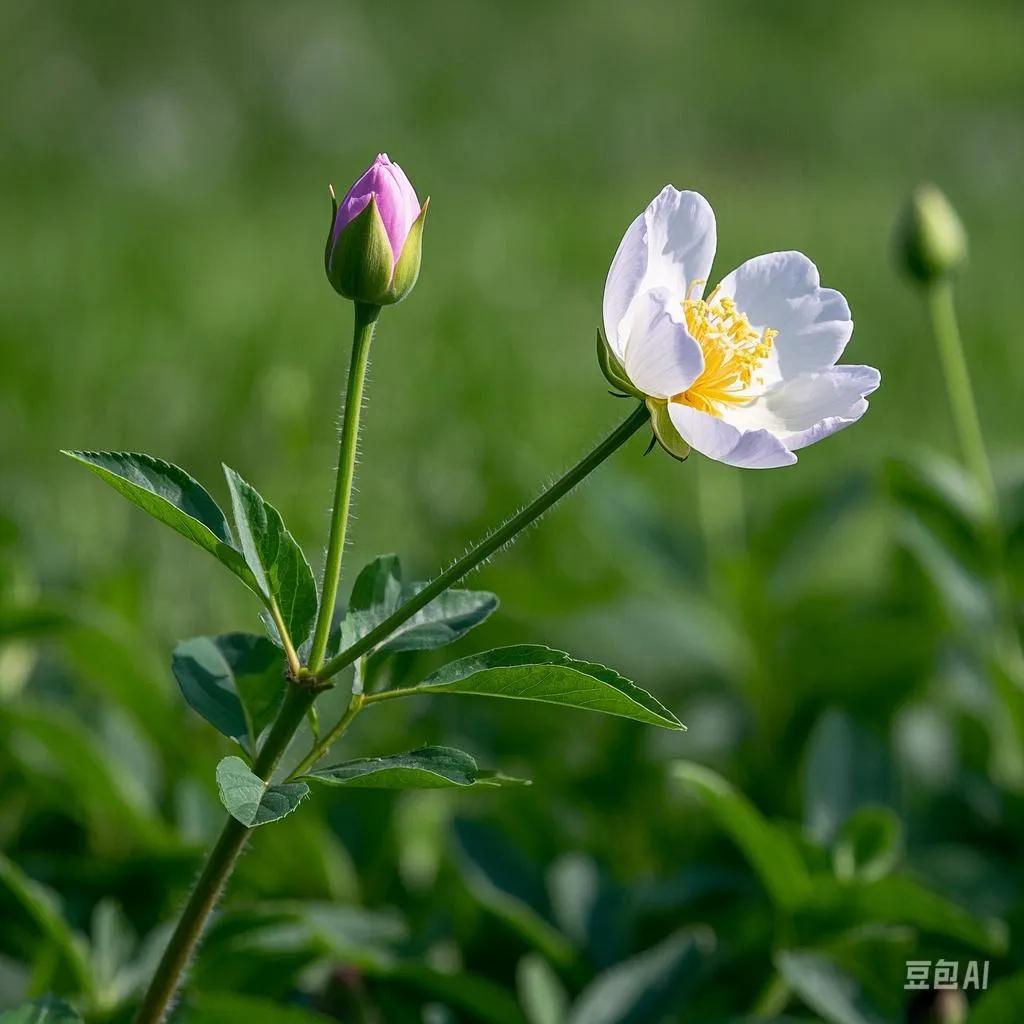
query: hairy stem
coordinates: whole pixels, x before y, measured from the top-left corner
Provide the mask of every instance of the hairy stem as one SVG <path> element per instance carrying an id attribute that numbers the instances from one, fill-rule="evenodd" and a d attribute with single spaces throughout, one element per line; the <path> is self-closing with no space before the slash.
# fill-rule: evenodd
<path id="1" fill-rule="evenodd" d="M 356 303 L 355 307 L 353 343 L 342 428 L 331 524 L 322 585 L 322 596 L 308 663 L 309 672 L 315 673 L 323 663 L 333 618 L 340 578 L 355 468 L 363 391 L 369 352 L 380 308 Z"/>
<path id="2" fill-rule="evenodd" d="M 583 458 L 521 510 L 403 604 L 388 618 L 349 647 L 327 662 L 314 674 L 317 681 L 325 681 L 385 640 L 400 626 L 439 595 L 454 585 L 534 522 L 570 491 L 620 447 L 650 419 L 646 406 L 640 405 L 614 430 Z"/>
<path id="3" fill-rule="evenodd" d="M 184 973 L 238 858 L 248 839 L 251 829 L 229 816 L 209 855 L 188 899 L 134 1019 L 134 1024 L 158 1024 L 165 1019 L 183 979 Z M 291 684 L 276 720 L 253 766 L 254 773 L 264 781 L 268 781 L 315 697 L 315 691 Z"/>

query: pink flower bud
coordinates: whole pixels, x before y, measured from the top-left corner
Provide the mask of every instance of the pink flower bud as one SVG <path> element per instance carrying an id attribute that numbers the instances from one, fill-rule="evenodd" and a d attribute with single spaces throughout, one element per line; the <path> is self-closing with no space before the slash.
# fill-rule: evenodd
<path id="1" fill-rule="evenodd" d="M 392 267 L 397 263 L 409 233 L 421 210 L 415 190 L 401 167 L 390 160 L 386 154 L 379 154 L 374 162 L 349 190 L 339 205 L 334 223 L 332 245 L 336 242 L 340 233 L 369 203 L 371 196 L 375 196 L 377 205 L 392 251 Z"/>
<path id="2" fill-rule="evenodd" d="M 411 291 L 419 275 L 423 227 L 429 200 L 421 207 L 415 191 L 402 169 L 381 153 L 371 166 L 350 189 L 339 205 L 332 190 L 332 219 L 325 254 L 325 267 L 329 281 L 338 293 L 359 303 L 378 307 L 399 302 Z"/>

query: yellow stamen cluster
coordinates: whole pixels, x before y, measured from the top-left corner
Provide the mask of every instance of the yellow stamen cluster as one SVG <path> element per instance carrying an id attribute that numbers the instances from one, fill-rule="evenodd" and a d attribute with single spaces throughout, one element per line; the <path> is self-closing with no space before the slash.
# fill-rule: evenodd
<path id="1" fill-rule="evenodd" d="M 741 405 L 752 397 L 748 392 L 753 383 L 764 383 L 754 375 L 771 352 L 777 331 L 767 327 L 760 332 L 753 328 L 745 315 L 738 310 L 732 297 L 719 296 L 717 287 L 704 299 L 684 298 L 683 307 L 687 329 L 700 345 L 704 356 L 704 369 L 685 392 L 673 396 L 672 401 L 684 404 L 720 418 L 722 405 Z M 690 292 L 703 285 L 703 280 L 691 284 Z"/>

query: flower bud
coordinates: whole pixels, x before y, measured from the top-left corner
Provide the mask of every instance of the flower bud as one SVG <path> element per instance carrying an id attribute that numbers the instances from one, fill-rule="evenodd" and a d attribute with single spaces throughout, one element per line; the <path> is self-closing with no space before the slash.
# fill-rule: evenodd
<path id="1" fill-rule="evenodd" d="M 371 166 L 350 189 L 339 205 L 332 188 L 332 219 L 325 252 L 325 267 L 329 281 L 339 294 L 360 303 L 377 306 L 396 303 L 406 296 L 416 283 L 420 265 L 422 231 L 429 200 L 420 206 L 415 190 L 398 164 L 391 162 L 386 154 L 380 154 Z"/>
<path id="2" fill-rule="evenodd" d="M 960 219 L 944 194 L 935 185 L 923 184 L 914 189 L 901 218 L 897 232 L 897 243 L 899 255 L 908 274 L 921 283 L 929 284 L 948 276 L 964 263 L 967 253 L 967 237 Z"/>

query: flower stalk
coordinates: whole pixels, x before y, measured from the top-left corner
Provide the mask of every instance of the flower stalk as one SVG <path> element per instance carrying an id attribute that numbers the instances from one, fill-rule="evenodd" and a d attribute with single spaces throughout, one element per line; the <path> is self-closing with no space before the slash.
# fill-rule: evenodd
<path id="1" fill-rule="evenodd" d="M 348 379 L 331 523 L 322 586 L 322 594 L 307 670 L 315 674 L 323 662 L 333 619 L 340 579 L 355 468 L 364 385 L 371 344 L 380 307 L 355 303 L 354 332 L 350 371 Z"/>
<path id="2" fill-rule="evenodd" d="M 349 647 L 328 661 L 312 674 L 316 681 L 325 682 L 384 641 L 409 618 L 484 562 L 539 518 L 620 447 L 650 419 L 648 411 L 642 403 L 614 430 L 583 458 L 527 505 L 399 607 L 392 615 Z"/>
<path id="3" fill-rule="evenodd" d="M 926 290 L 928 311 L 937 345 L 958 440 L 965 462 L 984 493 L 990 514 L 995 516 L 997 507 L 997 492 L 991 465 L 985 443 L 957 319 L 951 279 L 943 277 L 930 282 Z"/>

